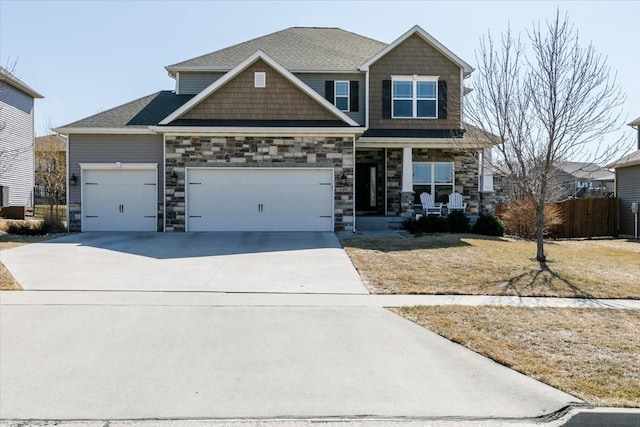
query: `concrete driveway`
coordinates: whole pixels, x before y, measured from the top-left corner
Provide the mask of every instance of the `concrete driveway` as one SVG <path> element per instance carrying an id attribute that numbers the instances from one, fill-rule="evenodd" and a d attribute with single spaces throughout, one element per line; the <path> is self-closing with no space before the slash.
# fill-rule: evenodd
<path id="1" fill-rule="evenodd" d="M 333 233 L 115 233 L 86 233 L 4 251 L 0 256 L 26 292 L 0 292 L 0 419 L 101 420 L 320 418 L 344 417 L 358 421 L 372 417 L 414 419 L 524 420 L 536 421 L 579 402 L 576 398 L 510 370 L 374 305 Z"/>
<path id="2" fill-rule="evenodd" d="M 45 303 L 43 297 L 61 292 L 26 292 L 0 292 L 0 419 L 213 419 L 346 417 L 352 419 L 367 417 L 498 419 L 534 419 L 556 412 L 577 401 L 575 398 L 497 364 L 393 314 L 380 307 L 295 307 L 275 304 L 268 306 L 241 306 L 237 301 L 231 306 L 177 306 L 154 302 L 155 293 L 138 293 L 136 305 L 128 305 L 132 292 L 110 292 L 110 303 L 104 303 L 99 292 L 84 293 L 85 304 L 78 306 L 71 291 L 65 303 Z M 308 296 L 320 299 L 326 303 L 324 295 Z M 333 295 L 336 300 L 347 296 Z"/>
<path id="3" fill-rule="evenodd" d="M 186 291 L 281 293 L 315 293 L 364 294 L 368 293 L 334 233 L 313 232 L 269 233 L 232 232 L 224 233 L 93 233 L 77 234 L 3 251 L 1 260 L 25 290 Z"/>

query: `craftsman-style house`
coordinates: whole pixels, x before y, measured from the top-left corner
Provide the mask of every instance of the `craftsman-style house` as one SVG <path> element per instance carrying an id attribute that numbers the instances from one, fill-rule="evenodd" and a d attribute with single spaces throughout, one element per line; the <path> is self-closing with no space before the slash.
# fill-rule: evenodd
<path id="1" fill-rule="evenodd" d="M 161 91 L 56 129 L 69 137 L 69 226 L 73 230 L 223 231 L 328 231 L 355 230 L 359 215 L 410 217 L 420 211 L 419 194 L 426 191 L 444 203 L 451 192 L 462 193 L 469 216 L 491 208 L 483 192 L 490 189 L 490 176 L 482 180 L 481 148 L 472 153 L 462 120 L 466 79 L 474 69 L 417 25 L 389 44 L 335 28 L 290 28 L 165 67 L 175 82 L 175 90 Z"/>

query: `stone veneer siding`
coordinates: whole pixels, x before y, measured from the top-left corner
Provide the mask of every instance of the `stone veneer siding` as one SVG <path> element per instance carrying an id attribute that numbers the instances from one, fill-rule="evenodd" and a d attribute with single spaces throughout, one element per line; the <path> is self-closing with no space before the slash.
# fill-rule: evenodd
<path id="1" fill-rule="evenodd" d="M 401 200 L 402 178 L 402 162 L 403 152 L 402 148 L 387 149 L 387 215 L 392 216 L 401 216 Z"/>
<path id="2" fill-rule="evenodd" d="M 165 198 L 166 208 L 166 231 L 185 231 L 185 167 L 250 167 L 254 168 L 283 167 L 334 167 L 335 188 L 334 197 L 334 231 L 351 230 L 354 222 L 353 199 L 353 184 L 354 166 L 353 139 L 349 137 L 269 137 L 235 136 L 218 137 L 206 136 L 165 136 L 166 152 L 165 178 L 166 182 Z M 177 184 L 172 184 L 171 175 L 175 172 L 178 177 Z M 343 172 L 347 178 L 347 183 L 342 183 Z"/>

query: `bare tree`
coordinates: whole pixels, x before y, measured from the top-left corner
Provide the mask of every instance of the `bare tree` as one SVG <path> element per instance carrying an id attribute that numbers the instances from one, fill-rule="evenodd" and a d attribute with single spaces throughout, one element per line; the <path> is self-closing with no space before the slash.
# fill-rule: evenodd
<path id="1" fill-rule="evenodd" d="M 544 204 L 554 199 L 553 184 L 558 169 L 553 166 L 570 159 L 599 163 L 611 158 L 620 141 L 604 146 L 603 137 L 621 128 L 620 109 L 624 97 L 604 58 L 597 53 L 590 43 L 586 48 L 580 45 L 577 30 L 557 11 L 555 20 L 536 24 L 527 33 L 528 43 L 524 43 L 509 30 L 496 43 L 489 33 L 483 38 L 477 56 L 478 68 L 475 73 L 474 88 L 466 107 L 466 120 L 487 134 L 495 136 L 491 167 L 512 189 L 517 196 L 531 203 L 536 209 L 537 260 L 543 265 L 546 261 L 544 246 Z"/>
<path id="2" fill-rule="evenodd" d="M 56 206 L 65 204 L 66 192 L 66 141 L 61 135 L 54 134 L 36 138 L 35 151 L 35 182 L 42 194 L 46 199 L 49 206 L 49 218 L 58 217 Z"/>

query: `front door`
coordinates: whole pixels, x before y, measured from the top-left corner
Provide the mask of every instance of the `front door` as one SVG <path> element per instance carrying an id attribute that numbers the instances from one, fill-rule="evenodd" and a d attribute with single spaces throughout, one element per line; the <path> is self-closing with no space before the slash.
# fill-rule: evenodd
<path id="1" fill-rule="evenodd" d="M 377 176 L 378 166 L 374 163 L 364 163 L 356 165 L 356 175 L 355 180 L 356 186 L 355 191 L 356 207 L 356 211 L 361 212 L 374 213 L 378 213 L 378 185 Z"/>

